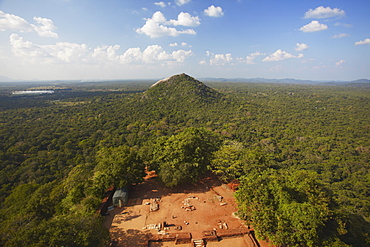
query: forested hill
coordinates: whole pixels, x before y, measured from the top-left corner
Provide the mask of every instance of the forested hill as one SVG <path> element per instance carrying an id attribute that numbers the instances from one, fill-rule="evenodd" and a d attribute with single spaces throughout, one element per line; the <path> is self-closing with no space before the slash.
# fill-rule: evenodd
<path id="1" fill-rule="evenodd" d="M 237 197 L 239 204 L 239 215 L 255 226 L 257 237 L 266 238 L 281 246 L 370 246 L 370 216 L 370 126 L 370 92 L 368 88 L 271 84 L 209 83 L 210 87 L 184 73 L 161 81 L 151 87 L 147 84 L 125 91 L 125 84 L 116 84 L 113 91 L 98 92 L 95 84 L 92 91 L 84 92 L 90 85 L 83 85 L 77 90 L 37 96 L 18 96 L 0 93 L 0 102 L 11 102 L 11 106 L 0 106 L 0 246 L 105 246 L 108 235 L 95 212 L 105 189 L 112 185 L 119 187 L 141 181 L 145 165 L 151 166 L 160 173 L 164 183 L 174 187 L 179 183 L 197 180 L 208 168 L 226 182 L 236 178 L 242 182 Z"/>
<path id="2" fill-rule="evenodd" d="M 175 75 L 169 78 L 161 80 L 152 85 L 150 89 L 145 92 L 145 96 L 157 100 L 161 100 L 163 99 L 167 101 L 177 102 L 181 103 L 182 100 L 189 101 L 193 101 L 208 102 L 213 101 L 222 96 L 221 94 L 199 81 L 188 75 L 183 73 L 184 74 Z"/>

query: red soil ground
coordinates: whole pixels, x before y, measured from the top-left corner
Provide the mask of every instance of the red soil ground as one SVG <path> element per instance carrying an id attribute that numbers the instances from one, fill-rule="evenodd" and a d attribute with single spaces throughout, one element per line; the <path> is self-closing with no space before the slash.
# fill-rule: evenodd
<path id="1" fill-rule="evenodd" d="M 153 239 L 160 237 L 158 229 L 144 229 L 156 224 L 166 222 L 167 228 L 163 231 L 172 236 L 181 233 L 191 233 L 192 239 L 201 239 L 203 235 L 203 231 L 210 231 L 215 230 L 220 232 L 225 229 L 225 223 L 228 229 L 243 229 L 247 231 L 246 225 L 239 219 L 233 216 L 233 213 L 237 211 L 236 204 L 232 191 L 224 183 L 224 185 L 214 176 L 210 176 L 203 179 L 196 185 L 180 186 L 173 188 L 168 188 L 158 181 L 154 173 L 149 173 L 144 182 L 130 188 L 128 204 L 123 208 L 115 208 L 107 218 L 105 224 L 110 230 L 111 236 L 114 246 L 121 247 L 148 246 L 148 238 Z M 239 247 L 247 247 L 252 246 L 249 239 L 245 236 L 223 239 L 218 242 L 207 242 L 208 247 L 226 246 Z M 181 244 L 175 245 L 174 241 L 168 242 L 149 242 L 149 246 L 195 246 L 190 244 Z M 150 198 L 159 198 L 159 211 L 150 212 Z M 187 211 L 183 208 L 185 198 L 189 201 L 196 210 L 191 211 Z M 264 247 L 270 246 L 265 242 L 259 241 L 259 246 Z M 219 202 L 220 195 L 223 199 Z M 181 226 L 181 231 L 177 228 Z M 221 224 L 223 229 L 219 228 Z"/>

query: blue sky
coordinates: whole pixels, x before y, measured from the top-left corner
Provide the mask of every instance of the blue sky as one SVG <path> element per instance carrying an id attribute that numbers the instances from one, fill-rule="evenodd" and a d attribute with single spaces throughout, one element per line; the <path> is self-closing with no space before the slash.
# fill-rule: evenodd
<path id="1" fill-rule="evenodd" d="M 0 0 L 0 75 L 15 79 L 29 80 L 36 79 L 44 80 L 91 79 L 152 79 L 166 77 L 183 72 L 195 77 L 252 78 L 256 77 L 273 78 L 288 78 L 318 80 L 353 80 L 361 78 L 370 78 L 370 0 L 333 0 L 329 1 L 301 0 L 174 0 L 167 1 L 133 0 Z"/>

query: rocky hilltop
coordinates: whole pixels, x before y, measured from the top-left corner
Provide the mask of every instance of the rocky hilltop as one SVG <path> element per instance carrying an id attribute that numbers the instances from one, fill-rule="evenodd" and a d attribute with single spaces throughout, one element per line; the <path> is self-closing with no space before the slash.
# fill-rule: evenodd
<path id="1" fill-rule="evenodd" d="M 208 101 L 213 101 L 221 97 L 221 94 L 215 90 L 207 86 L 200 81 L 184 73 L 168 77 L 170 78 L 163 79 L 153 84 L 145 93 L 146 97 L 152 98 L 170 100 L 192 100 Z"/>

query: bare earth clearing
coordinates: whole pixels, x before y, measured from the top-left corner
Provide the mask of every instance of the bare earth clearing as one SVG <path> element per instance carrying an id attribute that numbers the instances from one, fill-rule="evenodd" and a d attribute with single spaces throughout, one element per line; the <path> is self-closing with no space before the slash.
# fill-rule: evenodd
<path id="1" fill-rule="evenodd" d="M 265 247 L 270 246 L 265 242 L 253 243 L 253 238 L 251 234 L 246 234 L 250 231 L 244 223 L 239 219 L 233 216 L 233 213 L 237 211 L 236 204 L 231 191 L 228 187 L 212 176 L 206 178 L 200 181 L 197 185 L 193 185 L 171 188 L 164 187 L 162 183 L 157 180 L 153 174 L 149 174 L 143 183 L 133 186 L 130 191 L 128 204 L 123 208 L 115 208 L 107 218 L 105 224 L 110 229 L 111 237 L 115 246 L 119 247 L 150 246 L 176 246 L 180 247 L 185 246 L 205 246 L 189 243 L 191 239 L 195 240 L 204 239 L 207 232 L 210 239 L 204 242 L 209 247 L 227 246 L 240 247 L 258 246 Z M 157 198 L 159 206 L 159 210 L 150 212 L 150 208 L 153 203 L 153 198 Z M 234 232 L 236 236 L 230 237 Z"/>

